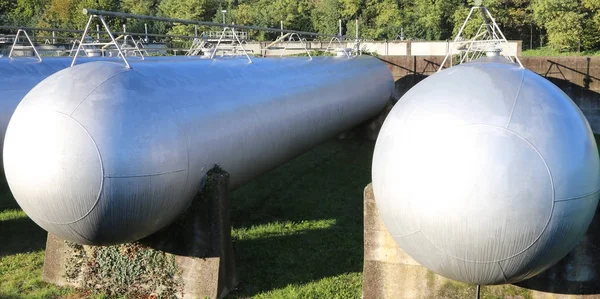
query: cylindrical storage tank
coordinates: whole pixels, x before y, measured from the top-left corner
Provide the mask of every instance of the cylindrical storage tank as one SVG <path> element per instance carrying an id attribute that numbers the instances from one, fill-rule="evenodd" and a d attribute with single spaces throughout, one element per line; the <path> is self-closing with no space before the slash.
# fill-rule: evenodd
<path id="1" fill-rule="evenodd" d="M 386 65 L 373 57 L 341 58 L 323 57 L 310 60 L 306 58 L 264 59 L 255 58 L 253 64 L 241 59 L 203 60 L 179 62 L 156 62 L 137 65 L 128 70 L 120 63 L 94 62 L 76 66 L 54 74 L 32 89 L 19 105 L 9 124 L 5 140 L 4 157 L 6 175 L 11 191 L 22 208 L 41 227 L 58 236 L 82 244 L 112 244 L 140 239 L 168 225 L 189 206 L 207 171 L 217 164 L 230 174 L 231 189 L 281 164 L 343 131 L 368 119 L 382 110 L 393 90 L 393 78 Z"/>
<path id="2" fill-rule="evenodd" d="M 13 59 L 5 58 L 1 58 L 0 63 L 0 149 L 2 149 L 6 130 L 9 120 L 21 99 L 37 84 L 50 75 L 69 66 L 72 59 L 59 58 L 49 59 L 40 62 L 36 59 L 26 58 Z M 3 177 L 3 171 L 2 156 L 0 153 L 0 177 Z"/>
<path id="3" fill-rule="evenodd" d="M 559 261 L 580 241 L 596 211 L 600 186 L 598 150 L 589 124 L 577 106 L 557 87 L 542 77 L 501 57 L 494 57 L 459 65 L 430 76 L 408 91 L 397 103 L 385 121 L 375 146 L 372 171 L 374 194 L 383 221 L 398 245 L 420 264 L 441 275 L 459 281 L 476 284 L 493 284 L 512 283 L 532 277 Z"/>
<path id="4" fill-rule="evenodd" d="M 6 129 L 11 116 L 19 103 L 28 92 L 36 85 L 49 76 L 57 72 L 70 66 L 73 59 L 72 57 L 45 57 L 41 62 L 36 59 L 28 58 L 22 58 L 14 59 L 4 58 L 0 59 L 0 100 L 0 177 L 3 177 L 4 171 L 2 159 L 2 151 Z M 129 63 L 133 65 L 155 61 L 190 60 L 196 60 L 200 58 L 186 57 L 148 57 L 144 60 L 133 58 L 129 59 Z M 102 60 L 120 62 L 121 58 L 90 58 L 82 57 L 77 60 L 78 64 Z M 86 80 L 86 78 L 76 78 L 76 80 Z"/>

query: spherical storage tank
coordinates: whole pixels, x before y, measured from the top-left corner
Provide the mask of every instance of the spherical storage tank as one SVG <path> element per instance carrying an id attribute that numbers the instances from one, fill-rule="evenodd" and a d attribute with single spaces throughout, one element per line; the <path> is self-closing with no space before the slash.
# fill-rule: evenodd
<path id="1" fill-rule="evenodd" d="M 104 62 L 91 62 L 63 70 L 47 78 L 31 90 L 19 104 L 9 123 L 5 139 L 4 158 L 6 177 L 15 199 L 32 220 L 48 231 L 62 238 L 82 244 L 104 245 L 136 240 L 147 236 L 168 225 L 185 211 L 200 188 L 205 175 L 214 165 L 218 165 L 230 174 L 230 187 L 234 188 L 279 165 L 343 131 L 368 119 L 383 109 L 393 90 L 393 79 L 387 66 L 379 60 L 369 57 L 345 58 L 317 58 L 255 59 L 251 65 L 244 59 L 177 61 L 158 61 L 133 65 L 133 69 L 126 69 L 122 63 Z"/>
<path id="2" fill-rule="evenodd" d="M 372 168 L 374 195 L 383 221 L 399 246 L 418 262 L 429 269 L 448 278 L 474 284 L 493 284 L 512 283 L 532 277 L 559 261 L 580 241 L 595 213 L 600 185 L 598 151 L 589 125 L 578 107 L 557 87 L 539 75 L 499 57 L 484 59 L 456 66 L 433 75 L 416 85 L 399 100 L 385 121 L 376 144 Z"/>

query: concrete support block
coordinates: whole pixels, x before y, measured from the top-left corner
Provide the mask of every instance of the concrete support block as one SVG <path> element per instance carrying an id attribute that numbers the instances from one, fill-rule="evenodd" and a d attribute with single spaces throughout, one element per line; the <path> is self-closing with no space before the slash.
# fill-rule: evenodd
<path id="1" fill-rule="evenodd" d="M 118 261 L 107 261 L 106 253 L 102 255 L 105 260 L 99 261 L 99 250 L 117 252 L 129 255 L 132 263 L 136 261 L 134 255 L 139 254 L 146 256 L 161 255 L 161 262 L 167 261 L 174 266 L 172 281 L 167 282 L 167 288 L 173 292 L 161 295 L 174 296 L 181 298 L 223 298 L 238 285 L 231 234 L 228 174 L 217 168 L 209 172 L 204 186 L 186 213 L 177 221 L 167 228 L 135 243 L 109 246 L 81 246 L 64 241 L 49 233 L 47 242 L 43 276 L 44 281 L 58 285 L 93 288 L 103 291 L 119 288 L 139 289 L 143 292 L 156 293 L 160 288 L 164 289 L 165 283 L 160 281 L 146 281 L 154 275 L 145 276 L 141 281 L 132 281 L 126 286 L 111 286 L 105 282 L 112 280 L 106 278 L 106 271 L 98 271 L 99 264 L 118 264 Z M 148 264 L 145 260 L 141 272 L 147 270 Z M 154 253 L 144 255 L 144 251 L 148 251 Z M 102 283 L 89 283 L 95 280 Z M 151 271 L 163 271 L 159 268 Z M 130 274 L 127 279 L 133 279 Z"/>
<path id="2" fill-rule="evenodd" d="M 43 280 L 50 283 L 60 286 L 75 286 L 79 285 L 76 281 L 68 280 L 65 274 L 68 257 L 74 254 L 65 241 L 52 234 L 48 234 L 46 246 L 45 255 L 43 274 Z"/>
<path id="3" fill-rule="evenodd" d="M 404 252 L 395 242 L 389 233 L 380 217 L 373 194 L 372 185 L 370 184 L 364 189 L 364 257 L 363 280 L 363 299 L 383 299 L 387 298 L 402 299 L 443 298 L 475 298 L 475 286 L 453 281 L 436 274 L 421 266 Z M 533 278 L 513 285 L 483 286 L 481 290 L 481 298 L 583 299 L 600 299 L 600 215 L 598 211 L 583 241 L 560 262 L 546 271 Z"/>

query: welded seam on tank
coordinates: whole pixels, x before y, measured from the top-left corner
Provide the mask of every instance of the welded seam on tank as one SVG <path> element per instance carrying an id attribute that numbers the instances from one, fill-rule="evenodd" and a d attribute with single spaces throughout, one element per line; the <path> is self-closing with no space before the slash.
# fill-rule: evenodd
<path id="1" fill-rule="evenodd" d="M 177 170 L 162 172 L 146 174 L 142 174 L 122 175 L 105 175 L 104 178 L 124 178 L 143 177 L 147 177 L 164 175 L 181 172 L 187 170 L 185 169 L 179 169 Z"/>
<path id="2" fill-rule="evenodd" d="M 519 98 L 520 92 L 523 85 L 525 75 L 525 71 L 522 70 L 522 76 L 519 87 L 515 96 L 515 101 L 514 99 L 513 105 L 510 112 L 508 120 L 505 127 L 507 130 L 512 120 L 513 116 L 516 106 L 517 102 Z"/>
<path id="3" fill-rule="evenodd" d="M 71 232 L 80 237 L 83 239 L 87 240 L 91 245 L 93 242 L 93 241 L 89 239 L 82 235 L 73 228 L 71 226 L 67 226 L 67 227 Z"/>
<path id="4" fill-rule="evenodd" d="M 99 191 L 96 200 L 93 205 L 84 215 L 77 219 L 69 222 L 61 223 L 57 222 L 45 221 L 52 224 L 65 225 L 75 223 L 83 219 L 89 215 L 94 209 L 98 204 L 101 197 L 104 185 L 104 170 L 102 157 L 97 146 L 96 142 L 91 135 L 84 126 L 71 116 L 61 112 L 55 111 L 56 113 L 64 115 L 72 120 L 82 128 L 82 129 L 88 136 L 91 139 L 99 159 L 100 164 L 101 180 Z"/>
<path id="5" fill-rule="evenodd" d="M 508 280 L 504 270 L 503 269 L 500 263 L 501 262 L 496 263 L 498 264 L 499 268 L 505 282 L 508 283 Z"/>
<path id="6" fill-rule="evenodd" d="M 575 200 L 581 199 L 598 193 L 600 192 L 600 189 L 586 194 L 576 196 L 563 199 L 555 200 L 555 202 L 561 202 Z"/>
<path id="7" fill-rule="evenodd" d="M 555 195 L 556 193 L 554 184 L 554 180 L 551 172 L 545 160 L 537 148 L 530 142 L 525 138 L 510 129 L 506 128 L 497 125 L 474 123 L 463 126 L 463 127 L 476 125 L 487 126 L 504 130 L 510 132 L 530 145 L 538 155 L 544 164 L 547 170 L 550 179 L 550 183 L 552 191 L 552 203 L 549 217 L 546 224 L 538 236 L 533 240 L 531 244 L 521 251 L 516 253 L 511 256 L 502 259 L 487 261 L 474 261 L 461 258 L 448 253 L 444 250 L 435 245 L 427 236 L 424 232 L 423 234 L 424 238 L 435 248 L 440 251 L 453 258 L 466 262 L 480 264 L 486 264 L 504 261 L 515 257 L 522 254 L 530 248 L 536 243 L 537 243 L 548 227 L 552 219 L 555 205 Z"/>
<path id="8" fill-rule="evenodd" d="M 118 72 L 105 79 L 105 80 L 101 82 L 88 93 L 74 108 L 72 112 L 68 115 L 71 116 L 75 113 L 82 103 L 84 103 L 87 99 L 94 91 L 100 87 L 109 80 L 115 77 L 116 76 L 126 72 L 130 70 L 126 69 Z"/>

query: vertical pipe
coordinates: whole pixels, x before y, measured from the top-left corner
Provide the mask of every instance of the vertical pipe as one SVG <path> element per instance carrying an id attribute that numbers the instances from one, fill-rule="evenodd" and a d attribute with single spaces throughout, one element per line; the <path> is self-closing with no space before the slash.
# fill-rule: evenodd
<path id="1" fill-rule="evenodd" d="M 338 34 L 341 38 L 342 34 L 342 23 L 341 19 L 338 20 L 339 30 Z"/>
<path id="2" fill-rule="evenodd" d="M 148 31 L 147 23 L 144 24 L 145 32 L 145 42 L 147 43 L 149 42 Z"/>
<path id="3" fill-rule="evenodd" d="M 99 24 L 96 24 L 97 38 L 97 40 L 100 40 L 99 31 L 100 33 L 100 28 Z"/>
<path id="4" fill-rule="evenodd" d="M 283 30 L 284 26 L 283 28 L 283 21 L 280 21 L 280 26 L 281 30 Z M 281 37 L 283 37 L 284 33 L 282 32 L 281 33 Z"/>
<path id="5" fill-rule="evenodd" d="M 55 31 L 52 31 L 52 44 L 55 44 L 56 43 L 55 36 Z"/>
<path id="6" fill-rule="evenodd" d="M 198 37 L 198 27 L 196 24 L 194 27 L 194 33 L 195 37 Z"/>
<path id="7" fill-rule="evenodd" d="M 355 36 L 356 50 L 356 54 L 358 55 L 362 55 L 362 53 L 360 53 L 360 46 L 358 24 L 358 19 L 355 19 Z"/>

